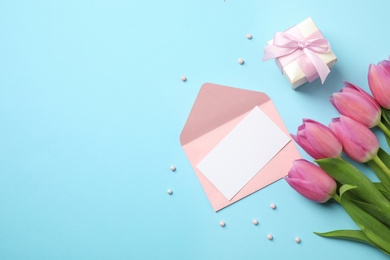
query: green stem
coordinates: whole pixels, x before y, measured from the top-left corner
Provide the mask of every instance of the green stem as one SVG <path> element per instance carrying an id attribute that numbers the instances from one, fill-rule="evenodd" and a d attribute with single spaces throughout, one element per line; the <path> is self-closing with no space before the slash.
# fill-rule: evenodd
<path id="1" fill-rule="evenodd" d="M 390 178 L 390 171 L 388 167 L 387 169 L 387 167 L 377 155 L 373 158 L 373 160 L 381 170 L 385 173 L 388 178 Z"/>
<path id="2" fill-rule="evenodd" d="M 341 203 L 341 198 L 339 197 L 340 196 L 335 193 L 332 197 L 332 198 L 338 202 L 340 205 Z"/>
<path id="3" fill-rule="evenodd" d="M 390 137 L 390 130 L 381 122 L 379 122 L 378 126 L 385 134 L 386 135 L 389 137 Z"/>

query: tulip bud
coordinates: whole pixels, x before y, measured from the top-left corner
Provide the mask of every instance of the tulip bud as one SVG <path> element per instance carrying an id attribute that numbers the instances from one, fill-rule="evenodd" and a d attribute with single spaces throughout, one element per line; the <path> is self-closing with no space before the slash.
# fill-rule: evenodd
<path id="1" fill-rule="evenodd" d="M 348 82 L 344 81 L 345 87 L 338 93 L 334 93 L 332 97 L 329 98 L 331 102 L 338 111 L 342 115 L 349 117 L 363 124 L 369 128 L 376 126 L 380 123 L 381 117 L 381 108 L 373 98 L 362 89 Z"/>
<path id="2" fill-rule="evenodd" d="M 307 119 L 303 119 L 303 123 L 298 129 L 297 135 L 291 135 L 295 142 L 303 148 L 309 155 L 315 159 L 330 158 L 335 158 L 340 156 L 342 151 L 342 145 L 333 132 L 327 127 L 313 120 Z"/>
<path id="3" fill-rule="evenodd" d="M 390 110 L 390 61 L 385 60 L 378 63 L 378 65 L 370 64 L 369 68 L 368 77 L 368 81 L 370 89 L 377 102 L 383 107 Z"/>
<path id="4" fill-rule="evenodd" d="M 293 166 L 289 172 L 287 177 L 284 178 L 292 188 L 293 188 L 302 195 L 307 198 L 311 200 L 316 202 L 321 203 L 328 201 L 336 192 L 337 185 L 334 179 L 318 166 L 303 159 L 300 159 L 293 162 Z"/>
<path id="5" fill-rule="evenodd" d="M 379 148 L 379 144 L 378 140 L 371 130 L 362 124 L 352 119 L 342 115 L 341 114 L 340 118 L 333 119 L 329 126 L 332 130 L 337 136 L 342 143 L 344 152 L 350 157 L 357 162 L 364 163 L 376 157 Z"/>

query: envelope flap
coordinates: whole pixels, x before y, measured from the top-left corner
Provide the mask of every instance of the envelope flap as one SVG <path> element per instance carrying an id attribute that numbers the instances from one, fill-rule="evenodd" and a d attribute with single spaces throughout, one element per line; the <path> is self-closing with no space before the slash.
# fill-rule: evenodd
<path id="1" fill-rule="evenodd" d="M 180 136 L 181 145 L 184 145 L 216 128 L 237 117 L 253 109 L 254 106 L 258 106 L 270 100 L 270 99 L 265 93 L 228 87 L 209 83 L 205 83 L 201 88 L 189 116 Z"/>

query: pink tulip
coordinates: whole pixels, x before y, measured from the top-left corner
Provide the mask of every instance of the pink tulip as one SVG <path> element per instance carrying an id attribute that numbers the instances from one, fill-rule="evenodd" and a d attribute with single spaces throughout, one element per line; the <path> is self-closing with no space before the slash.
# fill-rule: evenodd
<path id="1" fill-rule="evenodd" d="M 377 102 L 383 107 L 390 110 L 390 61 L 385 60 L 378 63 L 378 65 L 370 64 L 369 68 L 368 77 L 368 81 L 370 89 Z"/>
<path id="2" fill-rule="evenodd" d="M 329 98 L 331 102 L 341 115 L 347 116 L 363 124 L 369 128 L 376 126 L 380 123 L 381 117 L 381 108 L 373 98 L 362 89 L 344 80 L 345 87 L 338 93 L 334 93 L 332 97 Z"/>
<path id="3" fill-rule="evenodd" d="M 377 154 L 379 148 L 379 144 L 378 140 L 371 130 L 362 124 L 352 119 L 342 115 L 341 114 L 340 118 L 333 119 L 329 126 L 332 130 L 338 137 L 342 143 L 344 151 L 347 155 L 356 161 L 362 163 L 366 162 L 373 159 Z"/>
<path id="4" fill-rule="evenodd" d="M 307 198 L 318 203 L 322 203 L 327 201 L 336 193 L 336 189 L 337 185 L 334 179 L 318 166 L 307 161 L 303 159 L 300 159 L 293 162 L 293 166 L 289 172 L 287 177 L 284 178 L 292 188 L 293 188 L 302 195 Z"/>
<path id="5" fill-rule="evenodd" d="M 303 119 L 303 123 L 298 129 L 297 135 L 291 135 L 295 142 L 303 148 L 309 155 L 315 159 L 330 158 L 335 158 L 340 156 L 342 151 L 342 145 L 333 132 L 327 127 L 313 120 L 307 119 Z"/>

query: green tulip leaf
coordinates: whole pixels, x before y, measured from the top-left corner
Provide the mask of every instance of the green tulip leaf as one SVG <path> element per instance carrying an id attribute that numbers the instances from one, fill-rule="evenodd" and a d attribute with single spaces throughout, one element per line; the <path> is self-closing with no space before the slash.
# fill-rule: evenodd
<path id="1" fill-rule="evenodd" d="M 379 179 L 381 181 L 388 191 L 390 191 L 390 180 L 389 178 L 383 170 L 372 160 L 370 160 L 367 164 L 375 173 Z M 387 167 L 388 168 L 390 168 L 390 155 L 386 153 L 383 149 L 380 148 L 377 154 L 379 158 Z"/>
<path id="2" fill-rule="evenodd" d="M 383 126 L 389 130 L 390 130 L 390 110 L 388 110 L 383 108 L 381 109 L 382 113 L 381 123 L 384 125 L 379 127 L 382 128 Z M 390 138 L 386 133 L 385 135 L 386 141 L 389 147 L 390 147 Z"/>
<path id="3" fill-rule="evenodd" d="M 372 160 L 371 160 L 366 163 L 372 170 L 382 182 L 382 184 L 384 179 L 384 183 L 383 186 L 386 190 L 390 191 L 390 183 L 386 183 L 388 182 L 387 177 L 380 167 Z"/>
<path id="4" fill-rule="evenodd" d="M 387 128 L 390 124 L 390 122 L 388 121 L 390 121 L 388 117 L 386 116 L 388 115 L 382 115 L 381 121 Z"/>
<path id="5" fill-rule="evenodd" d="M 345 184 L 341 186 L 340 189 L 340 197 L 343 196 L 344 193 L 350 190 L 355 189 L 358 187 L 353 185 L 347 184 Z"/>
<path id="6" fill-rule="evenodd" d="M 334 238 L 347 240 L 364 243 L 376 247 L 384 253 L 388 255 L 390 255 L 390 253 L 387 252 L 378 247 L 370 240 L 368 238 L 364 233 L 362 230 L 336 230 L 329 232 L 323 233 L 313 232 L 316 234 L 323 237 Z"/>
<path id="7" fill-rule="evenodd" d="M 380 192 L 390 201 L 390 193 L 383 184 L 379 182 L 374 182 L 376 183 L 373 183 Z"/>
<path id="8" fill-rule="evenodd" d="M 390 148 L 390 137 L 389 136 L 385 134 L 385 138 L 388 145 Z M 386 128 L 390 130 L 390 124 L 389 124 L 386 122 L 383 123 L 383 124 Z"/>
<path id="9" fill-rule="evenodd" d="M 358 197 L 362 200 L 377 206 L 381 208 L 390 215 L 390 203 L 386 198 L 375 186 L 366 176 L 350 164 L 342 159 L 334 158 L 327 158 L 325 159 L 321 159 L 314 161 L 326 172 L 332 177 L 343 185 L 347 184 L 352 185 L 357 187 L 352 190 L 353 194 Z"/>
<path id="10" fill-rule="evenodd" d="M 378 220 L 384 224 L 389 228 L 390 228 L 390 219 L 389 215 L 380 208 L 376 206 L 369 203 L 363 202 L 355 199 L 351 199 L 351 201 L 366 212 L 367 212 Z"/>
<path id="11" fill-rule="evenodd" d="M 367 237 L 374 245 L 380 249 L 384 250 L 386 253 L 390 253 L 390 229 L 385 225 L 381 222 L 354 203 L 349 194 L 352 190 L 357 190 L 351 185 L 346 184 L 341 187 L 340 192 L 341 203 L 343 207 L 352 219 L 362 230 Z"/>
<path id="12" fill-rule="evenodd" d="M 384 122 L 382 122 L 382 123 L 386 122 L 389 126 L 390 124 L 390 111 L 384 108 L 381 108 L 381 112 L 382 118 Z"/>

